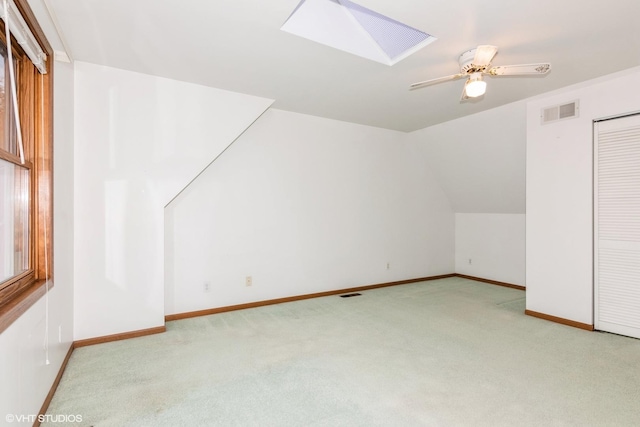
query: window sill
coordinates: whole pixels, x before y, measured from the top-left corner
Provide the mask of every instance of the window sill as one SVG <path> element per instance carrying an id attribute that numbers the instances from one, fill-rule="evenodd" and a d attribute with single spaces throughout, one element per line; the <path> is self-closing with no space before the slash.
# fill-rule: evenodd
<path id="1" fill-rule="evenodd" d="M 46 292 L 45 280 L 38 280 L 28 286 L 22 291 L 13 297 L 0 307 L 0 333 L 4 332 L 7 328 L 41 298 Z M 49 285 L 49 290 L 53 289 L 53 284 L 51 281 Z"/>

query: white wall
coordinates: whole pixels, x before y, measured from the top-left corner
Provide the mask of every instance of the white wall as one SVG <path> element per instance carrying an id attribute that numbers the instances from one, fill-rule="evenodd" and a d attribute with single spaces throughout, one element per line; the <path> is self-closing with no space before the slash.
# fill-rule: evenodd
<path id="1" fill-rule="evenodd" d="M 640 78 L 640 69 L 636 68 L 627 71 L 563 89 L 531 100 L 527 107 L 527 265 L 527 309 L 593 325 L 592 190 L 593 135 L 591 122 L 596 119 L 640 110 L 640 89 L 636 83 Z M 576 100 L 580 100 L 580 118 L 540 125 L 540 112 L 542 108 Z"/>
<path id="2" fill-rule="evenodd" d="M 167 271 L 167 313 L 177 313 L 235 304 L 453 272 L 454 220 L 448 200 L 422 161 L 416 145 L 408 141 L 406 135 L 398 132 L 271 109 L 167 208 L 167 250 L 165 260 Z M 253 276 L 253 286 L 244 286 L 247 275 Z M 210 283 L 210 292 L 204 292 L 204 282 Z"/>
<path id="3" fill-rule="evenodd" d="M 455 269 L 456 273 L 468 275 L 524 286 L 526 282 L 525 271 L 525 214 L 479 214 L 457 213 L 455 217 Z"/>
<path id="4" fill-rule="evenodd" d="M 162 326 L 164 322 L 163 250 L 164 246 L 164 206 L 261 114 L 268 108 L 272 101 L 260 98 L 76 61 L 75 66 L 75 271 L 75 340 Z"/>
<path id="5" fill-rule="evenodd" d="M 73 168 L 73 147 L 74 143 L 73 126 L 73 68 L 70 64 L 55 63 L 54 86 L 54 190 L 53 222 L 54 286 L 48 296 L 48 318 L 46 314 L 47 297 L 43 297 L 0 335 L 0 423 L 4 423 L 6 414 L 24 415 L 37 414 L 45 399 L 73 340 L 73 208 L 74 198 L 72 190 L 74 177 Z M 44 347 L 47 319 L 49 326 L 49 365 L 45 365 L 46 355 Z M 28 426 L 33 423 L 21 423 Z"/>

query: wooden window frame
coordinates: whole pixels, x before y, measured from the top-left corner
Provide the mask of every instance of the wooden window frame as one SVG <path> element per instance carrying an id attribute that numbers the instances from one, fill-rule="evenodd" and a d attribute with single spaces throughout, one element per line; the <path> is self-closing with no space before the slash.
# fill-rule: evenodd
<path id="1" fill-rule="evenodd" d="M 25 155 L 25 162 L 31 170 L 30 181 L 30 261 L 28 270 L 0 284 L 0 334 L 6 329 L 45 294 L 46 290 L 53 287 L 53 140 L 53 51 L 26 0 L 14 0 L 23 17 L 43 50 L 47 55 L 47 74 L 40 74 L 12 36 L 12 51 L 18 53 L 14 58 L 16 64 L 18 85 L 17 89 L 19 110 Z M 16 164 L 17 157 L 5 152 L 0 151 L 0 158 Z M 6 46 L 4 22 L 0 20 L 1 40 Z M 40 134 L 44 139 L 44 145 L 41 141 Z M 46 279 L 49 278 L 48 287 Z"/>

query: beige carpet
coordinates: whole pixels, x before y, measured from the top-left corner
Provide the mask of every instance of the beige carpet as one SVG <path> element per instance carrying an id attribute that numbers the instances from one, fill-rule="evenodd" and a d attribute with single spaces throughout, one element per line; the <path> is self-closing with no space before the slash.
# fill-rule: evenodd
<path id="1" fill-rule="evenodd" d="M 457 278 L 365 291 L 361 296 L 345 299 L 334 296 L 196 318 L 168 323 L 164 334 L 82 348 L 75 350 L 47 414 L 81 414 L 85 426 L 640 426 L 640 340 L 571 328 L 524 315 L 524 292 Z"/>

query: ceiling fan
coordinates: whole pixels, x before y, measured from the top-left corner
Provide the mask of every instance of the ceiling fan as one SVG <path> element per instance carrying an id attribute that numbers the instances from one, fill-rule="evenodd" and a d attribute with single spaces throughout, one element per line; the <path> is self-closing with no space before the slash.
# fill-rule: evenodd
<path id="1" fill-rule="evenodd" d="M 543 63 L 497 66 L 491 67 L 491 62 L 498 51 L 497 46 L 485 45 L 481 45 L 476 48 L 466 51 L 459 56 L 460 73 L 438 78 L 415 83 L 410 86 L 410 90 L 418 89 L 435 84 L 452 80 L 456 80 L 465 77 L 467 78 L 463 90 L 461 100 L 482 96 L 486 90 L 486 83 L 483 79 L 484 75 L 493 76 L 513 76 L 536 75 L 545 75 L 551 70 L 551 63 Z"/>

